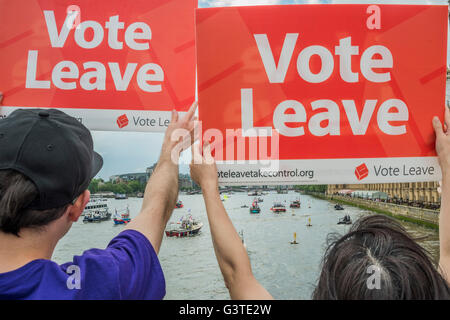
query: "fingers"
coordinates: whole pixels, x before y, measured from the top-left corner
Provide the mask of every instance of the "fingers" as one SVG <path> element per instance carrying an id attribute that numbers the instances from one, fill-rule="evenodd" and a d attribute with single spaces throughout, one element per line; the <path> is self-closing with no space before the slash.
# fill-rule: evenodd
<path id="1" fill-rule="evenodd" d="M 196 120 L 196 116 L 194 119 L 187 124 L 183 124 L 183 120 L 180 123 L 179 121 L 181 128 L 177 129 L 178 130 L 182 130 L 183 134 L 182 137 L 178 143 L 181 141 L 182 143 L 182 151 L 186 150 L 190 147 L 199 139 L 200 135 L 200 125 Z"/>
<path id="2" fill-rule="evenodd" d="M 195 164 L 201 164 L 203 160 L 203 158 L 201 152 L 201 145 L 199 144 L 195 145 L 193 145 L 191 146 L 192 158 L 192 163 Z"/>
<path id="3" fill-rule="evenodd" d="M 445 107 L 445 118 L 444 116 L 445 122 L 444 120 L 445 126 L 446 131 L 445 129 L 446 132 L 447 130 L 450 126 L 450 111 L 448 107 Z"/>
<path id="4" fill-rule="evenodd" d="M 191 145 L 193 145 L 200 137 L 199 122 L 197 121 L 197 117 L 194 117 L 193 123 L 192 127 L 193 127 L 190 132 L 191 136 Z"/>
<path id="5" fill-rule="evenodd" d="M 178 112 L 176 110 L 172 110 L 171 119 L 171 124 L 172 124 L 178 121 Z"/>
<path id="6" fill-rule="evenodd" d="M 436 137 L 441 137 L 439 136 L 445 135 L 443 129 L 442 124 L 439 118 L 438 117 L 434 117 L 433 120 L 433 127 L 435 131 L 436 135 Z"/>
<path id="7" fill-rule="evenodd" d="M 205 142 L 205 144 L 203 150 L 203 156 L 205 160 L 206 164 L 211 165 L 212 163 L 213 165 L 215 161 L 211 151 L 211 146 L 209 142 Z"/>
<path id="8" fill-rule="evenodd" d="M 211 156 L 211 146 L 209 141 L 205 141 L 204 143 L 203 150 L 203 154 L 206 158 L 206 156 Z"/>
<path id="9" fill-rule="evenodd" d="M 215 160 L 213 156 L 212 157 L 211 145 L 209 142 L 205 141 L 202 149 L 201 143 L 194 145 L 191 146 L 192 159 L 192 163 L 195 164 L 205 164 L 210 165 L 215 163 Z"/>
<path id="10" fill-rule="evenodd" d="M 198 103 L 196 100 L 191 106 L 190 108 L 183 118 L 183 120 L 189 121 L 193 119 L 194 115 L 198 105 Z"/>

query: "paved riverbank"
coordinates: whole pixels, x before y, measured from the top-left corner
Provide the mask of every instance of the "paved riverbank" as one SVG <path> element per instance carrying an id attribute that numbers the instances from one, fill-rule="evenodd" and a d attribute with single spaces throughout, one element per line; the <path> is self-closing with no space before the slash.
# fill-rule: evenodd
<path id="1" fill-rule="evenodd" d="M 419 208 L 415 207 L 400 205 L 369 200 L 336 195 L 327 195 L 319 193 L 308 193 L 315 197 L 344 204 L 355 206 L 364 209 L 374 211 L 378 213 L 385 214 L 397 218 L 401 220 L 418 224 L 434 229 L 438 229 L 439 221 L 439 211 Z"/>

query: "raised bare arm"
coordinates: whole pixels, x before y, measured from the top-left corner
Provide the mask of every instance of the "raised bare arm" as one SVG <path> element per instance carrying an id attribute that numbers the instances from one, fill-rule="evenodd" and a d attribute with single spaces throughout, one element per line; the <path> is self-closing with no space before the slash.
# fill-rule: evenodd
<path id="1" fill-rule="evenodd" d="M 442 172 L 442 181 L 441 206 L 439 220 L 440 253 L 440 264 L 441 272 L 448 282 L 450 282 L 450 129 L 449 131 L 450 123 L 450 111 L 446 106 L 445 111 L 445 122 L 443 127 L 440 121 L 436 116 L 433 120 L 433 125 L 436 135 L 436 150 L 439 158 L 439 162 Z"/>
<path id="2" fill-rule="evenodd" d="M 245 300 L 260 299 L 273 299 L 264 287 L 257 281 L 253 275 L 249 258 L 240 238 L 233 225 L 221 201 L 218 186 L 217 169 L 211 154 L 209 144 L 204 149 L 204 157 L 200 153 L 198 146 L 192 146 L 193 154 L 193 162 L 190 168 L 192 179 L 201 186 L 206 207 L 215 252 L 225 283 L 232 299 L 241 299 Z"/>
<path id="3" fill-rule="evenodd" d="M 177 111 L 172 111 L 172 117 L 171 122 L 166 132 L 159 160 L 155 169 L 146 187 L 142 208 L 138 216 L 127 225 L 126 229 L 131 229 L 139 231 L 147 237 L 158 254 L 165 228 L 175 207 L 178 195 L 178 176 L 179 172 L 178 167 L 179 151 L 175 150 L 182 140 L 190 139 L 189 135 L 191 135 L 194 128 L 194 113 L 198 103 L 194 103 L 184 117 L 179 120 Z M 186 132 L 186 136 L 175 139 L 175 132 L 180 129 Z"/>

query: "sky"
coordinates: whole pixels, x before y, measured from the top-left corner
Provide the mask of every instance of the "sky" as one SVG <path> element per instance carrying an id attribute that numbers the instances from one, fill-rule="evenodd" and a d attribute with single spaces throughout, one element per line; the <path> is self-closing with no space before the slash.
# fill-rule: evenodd
<path id="1" fill-rule="evenodd" d="M 94 142 L 95 150 L 103 156 L 104 160 L 104 166 L 97 176 L 105 180 L 109 180 L 110 176 L 117 174 L 141 172 L 145 172 L 146 167 L 150 166 L 158 160 L 160 150 L 163 138 L 163 133 L 141 133 L 119 132 L 92 132 Z M 241 6 L 250 5 L 303 4 L 326 3 L 385 3 L 392 4 L 396 3 L 401 4 L 447 4 L 447 0 L 199 0 L 199 7 Z M 189 151 L 185 151 L 180 166 L 180 173 L 188 173 Z M 448 50 L 448 61 L 450 61 L 450 50 Z"/>

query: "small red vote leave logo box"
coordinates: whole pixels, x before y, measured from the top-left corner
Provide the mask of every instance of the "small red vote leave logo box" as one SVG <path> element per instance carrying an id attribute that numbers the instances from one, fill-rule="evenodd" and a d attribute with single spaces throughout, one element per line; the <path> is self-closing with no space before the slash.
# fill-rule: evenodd
<path id="1" fill-rule="evenodd" d="M 369 171 L 365 163 L 363 163 L 363 164 L 355 168 L 355 174 L 358 180 L 362 180 L 367 177 L 368 177 L 369 173 Z"/>
<path id="2" fill-rule="evenodd" d="M 128 116 L 127 118 L 126 114 L 124 114 L 120 116 L 117 119 L 117 124 L 119 128 L 123 128 L 127 126 L 129 123 Z"/>

